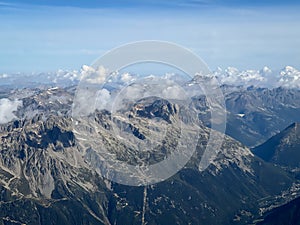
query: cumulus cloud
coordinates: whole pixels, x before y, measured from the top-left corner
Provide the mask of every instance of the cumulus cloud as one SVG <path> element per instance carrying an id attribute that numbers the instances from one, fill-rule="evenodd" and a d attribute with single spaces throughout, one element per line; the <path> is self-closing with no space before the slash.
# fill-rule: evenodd
<path id="1" fill-rule="evenodd" d="M 131 74 L 127 73 L 123 73 L 121 76 L 121 81 L 125 82 L 125 83 L 133 81 L 134 79 Z"/>
<path id="2" fill-rule="evenodd" d="M 178 96 L 170 89 L 175 88 L 175 84 L 170 80 L 152 77 L 147 77 L 147 78 L 132 84 L 123 89 L 121 96 L 122 98 L 131 99 L 133 100 L 152 96 L 155 96 L 163 98 L 175 97 L 175 95 Z M 170 96 L 170 92 L 172 92 L 172 96 Z"/>
<path id="3" fill-rule="evenodd" d="M 15 111 L 17 111 L 18 107 L 22 105 L 22 101 L 18 100 L 14 100 L 12 101 L 6 98 L 2 98 L 1 100 L 0 98 L 0 124 L 8 123 L 8 122 L 12 121 L 12 120 L 17 118 L 14 114 Z"/>
<path id="4" fill-rule="evenodd" d="M 256 86 L 258 85 L 262 85 L 262 86 L 267 84 L 268 77 L 266 75 L 268 74 L 263 74 L 259 71 L 253 70 L 240 71 L 236 68 L 233 67 L 229 67 L 223 71 L 219 68 L 219 70 L 215 73 L 219 80 L 222 84 L 251 86 L 252 85 Z"/>
<path id="5" fill-rule="evenodd" d="M 78 117 L 85 116 L 89 115 L 89 114 L 94 112 L 95 108 L 95 100 L 97 96 L 97 93 L 98 89 L 90 88 L 82 87 L 84 88 L 77 89 L 76 97 L 73 102 L 73 108 L 72 112 L 74 117 Z"/>
<path id="6" fill-rule="evenodd" d="M 74 117 L 88 116 L 89 114 L 93 113 L 95 109 L 106 109 L 108 104 L 111 98 L 110 93 L 107 89 L 103 89 L 103 85 L 109 81 L 108 79 L 111 74 L 113 77 L 119 73 L 110 73 L 108 69 L 102 66 L 96 68 L 89 66 L 85 65 L 81 67 L 80 75 L 81 79 L 81 83 L 77 89 L 76 96 L 73 102 L 73 108 L 72 112 Z"/>
<path id="7" fill-rule="evenodd" d="M 56 72 L 56 78 L 54 78 L 58 81 L 59 80 L 69 80 L 73 82 L 73 81 L 80 80 L 80 74 L 77 70 L 69 71 L 64 70 L 60 69 Z"/>
<path id="8" fill-rule="evenodd" d="M 100 84 L 104 83 L 107 78 L 109 74 L 109 73 L 108 69 L 107 69 L 102 66 L 98 66 L 100 67 L 95 68 L 85 65 L 83 65 L 81 71 L 81 75 L 85 80 L 87 82 L 93 84 Z"/>
<path id="9" fill-rule="evenodd" d="M 284 87 L 287 88 L 300 88 L 300 71 L 290 66 L 286 66 L 283 70 L 280 71 L 280 77 L 278 81 L 278 86 Z"/>
<path id="10" fill-rule="evenodd" d="M 151 75 L 146 77 L 127 73 L 120 73 L 117 71 L 114 73 L 109 73 L 108 70 L 101 66 L 97 68 L 87 66 L 83 66 L 81 72 L 83 76 L 83 83 L 77 91 L 77 96 L 74 102 L 73 114 L 78 115 L 88 115 L 96 109 L 118 110 L 124 107 L 128 107 L 128 102 L 135 102 L 140 99 L 154 96 L 170 100 L 178 100 L 182 101 L 199 94 L 215 94 L 220 84 L 227 84 L 235 86 L 242 86 L 246 87 L 250 86 L 274 88 L 278 87 L 295 88 L 300 88 L 300 72 L 296 69 L 290 66 L 286 67 L 280 71 L 273 71 L 267 67 L 260 70 L 249 70 L 241 71 L 234 67 L 230 67 L 224 70 L 218 68 L 212 75 L 215 79 L 211 79 L 210 75 L 196 75 L 191 81 L 189 77 L 184 79 L 176 74 L 167 74 L 164 76 L 159 76 Z M 205 87 L 212 87 L 206 90 L 198 83 L 204 83 Z"/>
<path id="11" fill-rule="evenodd" d="M 176 85 L 171 85 L 173 86 L 166 86 L 162 92 L 162 97 L 166 98 L 167 99 L 171 99 L 182 100 L 186 99 L 186 96 L 187 92 L 186 92 L 180 87 Z"/>
<path id="12" fill-rule="evenodd" d="M 279 71 L 273 71 L 266 66 L 260 70 L 250 70 L 240 71 L 233 67 L 228 67 L 227 69 L 223 70 L 219 68 L 213 73 L 217 78 L 221 84 L 226 84 L 236 86 L 246 86 L 244 87 L 250 86 L 261 87 L 274 88 L 278 87 L 293 88 L 300 88 L 300 72 L 296 69 L 290 66 L 286 66 L 286 67 Z"/>
<path id="13" fill-rule="evenodd" d="M 102 89 L 97 92 L 97 97 L 95 107 L 100 110 L 104 109 L 108 109 L 111 102 L 111 93 L 106 89 Z"/>
<path id="14" fill-rule="evenodd" d="M 187 99 L 188 93 L 180 86 L 175 82 L 171 80 L 159 77 L 155 77 L 151 76 L 152 77 L 147 77 L 143 79 L 133 83 L 123 88 L 116 96 L 112 96 L 109 102 L 114 104 L 114 109 L 117 110 L 126 107 L 128 101 L 131 102 L 136 102 L 137 100 L 149 97 L 158 97 L 163 99 L 174 100 L 183 100 Z"/>

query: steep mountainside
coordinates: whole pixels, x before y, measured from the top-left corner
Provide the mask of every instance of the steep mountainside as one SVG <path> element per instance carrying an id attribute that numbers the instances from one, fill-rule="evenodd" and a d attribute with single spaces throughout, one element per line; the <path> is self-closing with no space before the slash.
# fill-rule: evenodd
<path id="1" fill-rule="evenodd" d="M 289 169 L 295 171 L 299 170 L 300 166 L 300 123 L 294 123 L 288 127 L 278 134 L 274 136 L 267 141 L 263 144 L 253 149 L 253 153 L 265 160 Z"/>
<path id="2" fill-rule="evenodd" d="M 259 225 L 299 225 L 300 223 L 300 219 L 299 221 L 300 215 L 300 198 L 298 198 L 284 205 L 274 209 L 265 216 L 264 220 L 256 224 Z"/>
<path id="3" fill-rule="evenodd" d="M 202 172 L 199 167 L 211 130 L 200 124 L 198 130 L 200 138 L 194 155 L 184 168 L 172 177 L 162 182 L 145 187 L 134 187 L 122 185 L 108 181 L 97 173 L 94 166 L 98 162 L 95 159 L 91 161 L 89 157 L 96 148 L 85 149 L 83 145 L 79 145 L 73 127 L 72 120 L 68 115 L 68 110 L 56 112 L 43 105 L 45 101 L 33 101 L 40 97 L 27 97 L 32 104 L 23 104 L 25 108 L 36 104 L 40 110 L 24 119 L 14 121 L 0 126 L 0 184 L 1 188 L 0 203 L 0 224 L 95 224 L 241 224 L 250 223 L 271 207 L 282 205 L 298 194 L 299 190 L 295 180 L 284 171 L 255 157 L 250 150 L 226 135 L 221 149 L 216 158 L 212 158 L 209 167 Z M 138 141 L 147 140 L 163 131 L 158 128 L 166 124 L 176 127 L 178 120 L 188 127 L 195 122 L 180 117 L 181 110 L 174 104 L 164 100 L 150 99 L 141 101 L 136 105 L 130 105 L 127 111 L 114 115 L 104 111 L 98 111 L 89 119 L 98 126 L 98 137 L 106 141 L 108 149 L 117 159 L 135 165 L 142 163 L 154 164 L 160 161 L 172 151 L 172 145 L 178 136 L 169 135 L 164 147 L 163 156 L 160 151 L 144 152 L 148 154 L 136 154 L 135 148 L 123 148 L 123 142 L 111 135 L 111 127 L 120 127 L 129 140 L 134 139 Z M 53 109 L 58 105 L 63 106 L 61 96 L 60 100 L 54 101 L 47 100 Z M 96 134 L 91 131 L 91 136 Z"/>
<path id="4" fill-rule="evenodd" d="M 272 89 L 250 87 L 246 89 L 241 88 L 233 91 L 228 91 L 225 97 L 226 99 L 226 105 L 228 113 L 227 122 L 227 129 L 226 133 L 249 147 L 253 147 L 264 142 L 269 138 L 278 133 L 294 122 L 300 122 L 300 89 L 292 89 L 276 88 Z M 230 87 L 224 87 L 225 89 Z"/>
<path id="5" fill-rule="evenodd" d="M 276 135 L 271 138 L 263 144 L 253 149 L 253 153 L 266 161 L 273 163 L 294 174 L 299 180 L 300 162 L 300 123 L 294 123 Z M 282 206 L 276 208 L 272 210 L 265 214 L 262 221 L 257 224 L 261 225 L 271 225 L 281 224 L 285 225 L 292 224 L 299 224 L 300 208 L 300 199 L 298 198 Z"/>

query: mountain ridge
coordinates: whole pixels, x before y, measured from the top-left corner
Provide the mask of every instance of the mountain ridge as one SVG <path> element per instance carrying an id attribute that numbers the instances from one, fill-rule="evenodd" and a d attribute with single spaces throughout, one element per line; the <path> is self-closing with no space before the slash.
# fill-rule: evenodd
<path id="1" fill-rule="evenodd" d="M 17 221 L 28 224 L 37 224 L 37 217 L 45 224 L 50 224 L 54 216 L 56 224 L 140 224 L 142 215 L 151 224 L 165 224 L 170 221 L 175 223 L 214 224 L 242 224 L 253 219 L 259 215 L 259 210 L 265 210 L 272 204 L 282 205 L 287 199 L 281 197 L 283 189 L 287 192 L 294 182 L 293 178 L 281 170 L 256 158 L 248 149 L 230 137 L 226 137 L 221 151 L 217 157 L 205 171 L 199 171 L 198 165 L 206 145 L 209 132 L 209 128 L 203 127 L 196 153 L 185 167 L 172 177 L 163 182 L 149 186 L 146 190 L 142 187 L 133 187 L 121 185 L 104 179 L 92 170 L 81 156 L 81 150 L 75 145 L 73 135 L 66 135 L 65 144 L 56 136 L 67 131 L 72 132 L 71 118 L 50 114 L 39 115 L 18 122 L 14 121 L 2 126 L 1 133 L 1 167 L 0 174 L 2 179 L 1 189 L 3 190 L 0 204 L 1 210 L 0 217 L 4 221 L 8 220 Z M 152 119 L 152 112 L 170 122 L 175 121 L 169 116 L 169 112 L 175 113 L 175 107 L 163 101 L 148 108 L 148 112 L 143 114 L 131 112 L 130 116 L 142 116 L 144 120 Z M 101 124 L 105 129 L 109 129 L 109 117 L 96 117 L 101 119 Z M 275 197 L 268 201 L 261 200 L 270 195 Z M 267 181 L 266 177 L 276 177 L 275 181 Z M 231 203 L 225 208 L 221 207 L 224 202 Z M 46 139 L 46 145 L 41 145 L 42 141 Z M 288 191 L 288 196 L 295 192 Z M 147 204 L 142 206 L 145 198 Z M 19 210 L 12 210 L 12 206 Z M 64 207 L 62 215 L 61 207 Z M 258 203 L 261 209 L 257 208 Z"/>
<path id="2" fill-rule="evenodd" d="M 290 168 L 291 170 L 300 168 L 300 151 L 299 153 L 300 145 L 300 122 L 295 122 L 282 131 L 271 138 L 261 145 L 253 149 L 254 154 L 260 157 L 266 161 L 271 162 L 277 164 L 281 166 Z"/>

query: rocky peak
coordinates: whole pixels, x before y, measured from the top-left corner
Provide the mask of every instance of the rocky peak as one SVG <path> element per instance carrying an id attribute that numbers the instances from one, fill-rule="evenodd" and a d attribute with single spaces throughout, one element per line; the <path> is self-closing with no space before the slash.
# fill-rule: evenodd
<path id="1" fill-rule="evenodd" d="M 134 104 L 134 105 L 131 111 L 131 116 L 137 115 L 137 116 L 146 118 L 151 119 L 156 118 L 154 117 L 160 118 L 168 122 L 169 123 L 171 123 L 171 117 L 179 113 L 179 106 L 168 101 L 164 99 L 160 99 L 146 98 L 147 99 L 140 100 L 138 103 Z"/>
<path id="2" fill-rule="evenodd" d="M 51 147 L 55 150 L 61 149 L 64 147 L 70 147 L 75 145 L 75 140 L 74 135 L 70 129 L 71 125 L 71 120 L 67 118 L 52 116 L 45 118 L 44 115 L 36 115 L 34 118 L 26 120 L 17 120 L 5 125 L 2 125 L 0 131 L 1 141 L 2 139 L 1 146 L 3 148 L 8 148 L 13 145 L 15 151 L 26 151 L 27 148 L 48 149 L 46 148 Z M 20 140 L 23 140 L 26 145 L 19 145 Z"/>

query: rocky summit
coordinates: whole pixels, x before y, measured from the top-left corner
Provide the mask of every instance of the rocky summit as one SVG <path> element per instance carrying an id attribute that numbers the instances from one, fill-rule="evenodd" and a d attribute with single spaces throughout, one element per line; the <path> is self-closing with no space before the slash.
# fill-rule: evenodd
<path id="1" fill-rule="evenodd" d="M 188 114 L 192 110 L 187 110 L 178 104 L 155 98 L 148 98 L 132 104 L 122 111 L 113 113 L 103 110 L 96 111 L 86 120 L 81 121 L 83 134 L 89 134 L 93 139 L 97 137 L 104 145 L 99 147 L 89 141 L 89 148 L 86 148 L 86 142 L 78 139 L 77 128 L 69 112 L 71 106 L 68 102 L 71 89 L 35 90 L 33 95 L 23 96 L 24 103 L 19 109 L 17 114 L 19 118 L 0 126 L 0 184 L 1 188 L 0 203 L 0 224 L 130 224 L 242 224 L 255 223 L 261 219 L 265 212 L 282 205 L 299 195 L 298 181 L 283 169 L 266 162 L 256 156 L 244 145 L 228 136 L 224 138 L 221 149 L 210 159 L 208 168 L 202 170 L 201 165 L 212 130 L 199 120 Z M 174 151 L 174 146 L 181 136 L 176 132 L 183 128 L 178 124 L 185 124 L 185 129 L 197 126 L 197 138 L 196 149 L 191 158 L 183 168 L 166 180 L 146 186 L 127 186 L 106 179 L 98 168 L 100 160 L 92 157 L 94 152 L 101 156 L 97 149 L 107 150 L 113 160 L 118 160 L 134 166 L 153 165 L 162 161 Z M 166 143 L 151 150 L 140 151 L 139 143 L 160 139 L 163 134 Z M 204 104 L 195 102 L 188 107 L 194 107 L 196 114 L 208 110 L 197 106 Z M 204 101 L 201 97 L 193 101 Z M 45 98 L 40 104 L 38 98 Z M 128 139 L 117 138 L 125 135 Z M 85 129 L 92 125 L 94 129 Z M 127 143 L 133 144 L 129 149 Z"/>

